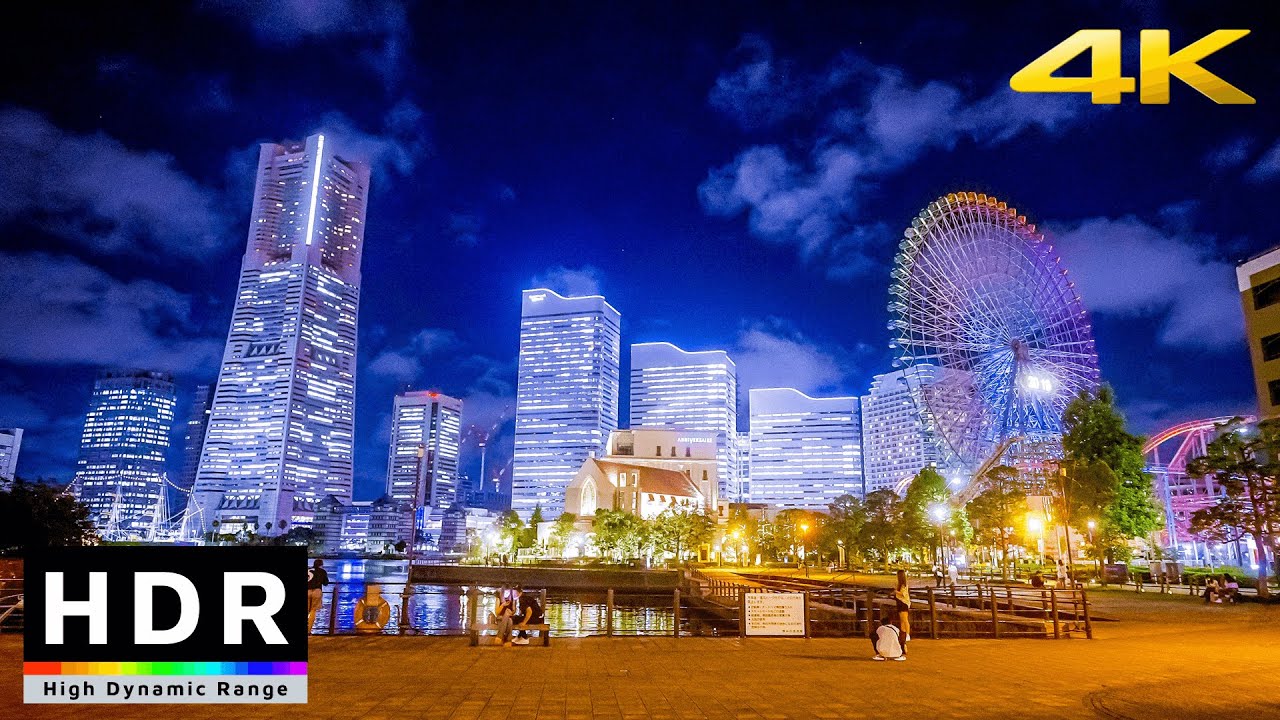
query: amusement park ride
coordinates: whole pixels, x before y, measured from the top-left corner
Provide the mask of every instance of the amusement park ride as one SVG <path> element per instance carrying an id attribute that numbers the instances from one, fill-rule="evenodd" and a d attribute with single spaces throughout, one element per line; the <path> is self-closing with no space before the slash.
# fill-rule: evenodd
<path id="1" fill-rule="evenodd" d="M 889 329 L 897 335 L 889 344 L 899 355 L 894 364 L 905 369 L 904 376 L 926 429 L 939 450 L 938 466 L 946 476 L 968 478 L 952 501 L 963 504 L 980 492 L 985 471 L 998 464 L 1014 466 L 1030 492 L 1042 491 L 1047 473 L 1054 471 L 1061 456 L 1061 419 L 1066 405 L 1082 391 L 1094 391 L 1100 382 L 1096 351 L 1087 314 L 1054 249 L 1016 209 L 985 193 L 951 193 L 927 205 L 905 231 L 891 276 Z"/>

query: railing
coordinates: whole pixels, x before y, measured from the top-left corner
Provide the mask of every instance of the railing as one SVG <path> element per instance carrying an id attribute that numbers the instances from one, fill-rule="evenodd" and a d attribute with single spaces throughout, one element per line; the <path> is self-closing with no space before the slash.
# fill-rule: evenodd
<path id="1" fill-rule="evenodd" d="M 1014 638 L 1018 637 L 1059 639 L 1079 635 L 1092 638 L 1092 623 L 1086 591 L 1082 588 L 1034 588 L 979 583 L 938 588 L 913 588 L 908 618 L 912 637 Z M 759 576 L 762 581 L 776 580 L 782 587 L 754 587 L 712 577 L 693 570 L 686 576 L 686 587 L 704 601 L 724 607 L 728 616 L 735 616 L 731 609 L 740 607 L 742 593 L 800 591 L 806 595 L 806 634 L 811 637 L 830 636 L 836 637 L 867 636 L 887 616 L 899 625 L 896 603 L 891 590 L 840 586 L 817 587 L 822 583 L 802 578 Z"/>
<path id="2" fill-rule="evenodd" d="M 0 633 L 11 632 L 21 632 L 24 626 L 23 591 L 24 581 L 20 578 L 0 578 Z"/>

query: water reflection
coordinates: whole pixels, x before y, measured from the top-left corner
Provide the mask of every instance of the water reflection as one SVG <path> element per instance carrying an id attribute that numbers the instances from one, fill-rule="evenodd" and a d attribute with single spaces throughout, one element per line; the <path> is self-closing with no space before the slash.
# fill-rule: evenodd
<path id="1" fill-rule="evenodd" d="M 355 608 L 368 583 L 379 583 L 383 595 L 392 606 L 391 619 L 385 629 L 386 633 L 400 633 L 401 606 L 407 601 L 409 610 L 408 630 L 419 634 L 442 635 L 465 634 L 469 604 L 466 586 L 413 585 L 408 596 L 404 596 L 407 568 L 406 562 L 354 559 L 326 560 L 332 586 L 326 588 L 324 605 L 318 613 L 314 632 L 329 633 L 334 587 L 338 589 L 337 633 L 353 633 Z M 604 592 L 549 592 L 545 616 L 554 636 L 580 637 L 607 634 L 606 596 Z M 613 624 L 615 635 L 668 635 L 672 633 L 674 615 L 671 595 L 661 594 L 616 594 L 614 603 Z M 494 606 L 494 587 L 478 587 L 477 612 L 483 619 Z"/>

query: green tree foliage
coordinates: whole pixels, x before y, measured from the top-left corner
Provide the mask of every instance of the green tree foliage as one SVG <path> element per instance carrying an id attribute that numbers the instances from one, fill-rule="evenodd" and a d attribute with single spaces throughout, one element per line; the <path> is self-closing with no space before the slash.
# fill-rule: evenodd
<path id="1" fill-rule="evenodd" d="M 649 545 L 649 529 L 647 523 L 641 518 L 629 512 L 618 510 L 598 509 L 594 523 L 595 545 L 602 553 L 615 559 L 638 558 Z"/>
<path id="2" fill-rule="evenodd" d="M 556 520 L 548 541 L 549 550 L 555 555 L 563 556 L 576 523 L 577 516 L 567 512 L 561 514 Z"/>
<path id="3" fill-rule="evenodd" d="M 901 525 L 899 529 L 899 536 L 906 546 L 917 549 L 936 548 L 939 532 L 939 520 L 932 515 L 935 508 L 944 508 L 949 512 L 950 490 L 946 481 L 936 469 L 930 466 L 920 470 L 910 483 L 902 500 Z"/>
<path id="4" fill-rule="evenodd" d="M 1141 450 L 1143 439 L 1127 432 L 1123 417 L 1115 407 L 1113 390 L 1104 385 L 1094 394 L 1083 393 L 1069 403 L 1063 414 L 1063 440 L 1065 477 L 1056 503 L 1069 514 L 1071 524 L 1079 530 L 1097 514 L 1095 543 L 1109 560 L 1127 553 L 1127 540 L 1146 536 L 1163 526 L 1163 515 L 1154 497 L 1151 476 L 1145 472 L 1145 460 Z"/>
<path id="5" fill-rule="evenodd" d="M 540 505 L 536 505 L 523 536 L 521 542 L 521 547 L 533 547 L 537 545 L 538 531 L 539 525 L 546 521 Z"/>
<path id="6" fill-rule="evenodd" d="M 1226 540 L 1234 540 L 1245 534 L 1251 535 L 1259 549 L 1257 587 L 1260 598 L 1271 597 L 1268 585 L 1269 565 L 1266 551 L 1280 532 L 1280 421 L 1272 420 L 1260 422 L 1254 431 L 1237 418 L 1222 428 L 1218 436 L 1208 444 L 1206 455 L 1188 462 L 1188 472 L 1197 477 L 1210 477 L 1222 488 L 1224 495 L 1216 505 L 1196 511 L 1193 515 L 1191 527 L 1194 532 Z"/>
<path id="7" fill-rule="evenodd" d="M 820 528 L 820 515 L 807 510 L 791 508 L 778 512 L 771 524 L 771 543 L 775 558 L 782 559 L 801 560 L 800 553 L 802 546 L 806 553 L 816 547 Z"/>
<path id="8" fill-rule="evenodd" d="M 860 531 L 858 545 L 866 551 L 870 553 L 887 566 L 894 552 L 901 547 L 900 529 L 902 525 L 903 503 L 892 490 L 882 489 L 867 494 L 864 500 L 865 520 Z"/>
<path id="9" fill-rule="evenodd" d="M 94 544 L 98 539 L 90 518 L 88 508 L 68 493 L 53 485 L 16 479 L 8 491 L 0 491 L 0 554 L 21 554 L 27 548 L 33 549 Z"/>
<path id="10" fill-rule="evenodd" d="M 527 538 L 527 528 L 514 510 L 509 510 L 500 517 L 497 524 L 500 539 L 504 547 L 513 555 L 522 547 L 527 547 L 524 543 Z"/>
<path id="11" fill-rule="evenodd" d="M 659 551 L 673 554 L 677 562 L 681 561 L 685 553 L 709 541 L 715 526 L 715 519 L 700 511 L 695 512 L 672 507 L 666 510 L 653 520 L 651 530 L 653 545 Z"/>
<path id="12" fill-rule="evenodd" d="M 824 555 L 839 557 L 839 547 L 844 547 L 846 569 L 855 555 L 860 554 L 862 529 L 867 520 L 867 513 L 862 501 L 855 496 L 846 494 L 839 497 L 828 505 L 828 514 L 821 526 L 818 545 Z"/>
<path id="13" fill-rule="evenodd" d="M 750 558 L 762 552 L 760 545 L 760 521 L 741 506 L 736 506 L 731 509 L 728 522 L 727 542 L 732 542 L 736 553 L 741 551 L 744 544 L 747 548 L 746 555 Z"/>
<path id="14" fill-rule="evenodd" d="M 994 549 L 993 555 L 998 554 L 1003 575 L 1007 577 L 1010 559 L 1009 548 L 1018 517 L 1026 506 L 1026 495 L 1017 480 L 1017 469 L 1002 465 L 991 468 L 978 481 L 984 483 L 984 490 L 966 505 L 967 516 L 972 524 L 976 541 Z"/>

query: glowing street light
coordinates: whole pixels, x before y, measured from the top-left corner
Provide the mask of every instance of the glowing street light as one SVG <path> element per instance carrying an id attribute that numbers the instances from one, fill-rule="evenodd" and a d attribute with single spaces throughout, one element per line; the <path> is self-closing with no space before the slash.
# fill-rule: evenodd
<path id="1" fill-rule="evenodd" d="M 929 512 L 937 524 L 936 562 L 942 564 L 943 527 L 950 513 L 949 508 L 943 504 L 936 503 L 929 507 Z"/>

